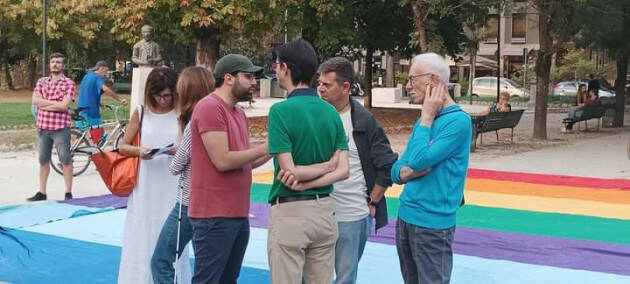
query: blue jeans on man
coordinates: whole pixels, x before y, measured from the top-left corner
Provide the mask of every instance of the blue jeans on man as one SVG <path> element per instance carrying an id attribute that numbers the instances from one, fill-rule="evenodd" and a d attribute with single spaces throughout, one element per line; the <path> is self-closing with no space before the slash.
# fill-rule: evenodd
<path id="1" fill-rule="evenodd" d="M 357 221 L 349 222 L 337 222 L 338 228 L 338 236 L 335 247 L 335 260 L 336 282 L 338 284 L 355 284 L 357 280 L 357 276 L 358 264 L 364 250 L 366 242 L 371 230 L 372 217 L 369 215 Z"/>
<path id="2" fill-rule="evenodd" d="M 249 235 L 250 231 L 248 218 L 189 218 L 191 224 L 193 229 L 193 242 L 195 257 L 195 269 L 192 283 L 204 283 L 213 284 L 217 283 L 226 284 L 236 284 L 240 271 L 245 252 L 249 239 Z"/>
<path id="3" fill-rule="evenodd" d="M 435 284 L 444 284 L 449 283 L 453 265 L 453 258 L 452 245 L 455 229 L 455 227 L 444 229 L 434 229 L 426 228 L 407 223 L 399 218 L 396 225 L 396 245 L 402 274 L 405 284 L 416 284 L 420 283 Z"/>
<path id="4" fill-rule="evenodd" d="M 151 260 L 151 270 L 154 283 L 159 284 L 169 284 L 173 283 L 174 273 L 175 252 L 178 251 L 178 257 L 181 257 L 182 252 L 186 246 L 192 239 L 192 228 L 187 215 L 188 206 L 181 205 L 181 217 L 179 237 L 179 246 L 177 238 L 177 231 L 179 211 L 179 203 L 176 203 L 173 209 L 167 218 L 162 228 Z M 188 263 L 188 259 L 184 260 Z"/>

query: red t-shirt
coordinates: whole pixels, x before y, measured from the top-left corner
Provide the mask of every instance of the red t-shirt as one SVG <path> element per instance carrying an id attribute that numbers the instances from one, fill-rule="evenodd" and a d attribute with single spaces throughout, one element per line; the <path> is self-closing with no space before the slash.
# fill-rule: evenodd
<path id="1" fill-rule="evenodd" d="M 241 108 L 228 106 L 217 94 L 213 93 L 199 101 L 194 110 L 191 120 L 191 158 L 192 180 L 190 200 L 187 216 L 196 218 L 233 217 L 248 217 L 252 176 L 251 164 L 247 164 L 241 168 L 224 172 L 220 172 L 216 169 L 204 147 L 201 134 L 211 131 L 227 132 L 230 151 L 244 150 L 249 148 L 248 122 L 245 113 Z"/>

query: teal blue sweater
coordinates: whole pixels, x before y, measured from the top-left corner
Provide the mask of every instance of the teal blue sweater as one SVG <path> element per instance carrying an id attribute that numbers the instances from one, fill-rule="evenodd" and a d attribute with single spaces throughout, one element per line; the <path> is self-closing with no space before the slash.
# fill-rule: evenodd
<path id="1" fill-rule="evenodd" d="M 408 166 L 416 172 L 431 168 L 430 172 L 425 176 L 408 181 L 404 187 L 400 200 L 399 218 L 408 223 L 418 226 L 434 229 L 445 229 L 455 226 L 456 213 L 461 204 L 469 160 L 469 154 L 472 135 L 472 126 L 470 116 L 462 110 L 459 105 L 455 104 L 441 110 L 436 117 L 432 127 L 421 126 L 419 119 L 415 124 L 404 154 L 393 166 L 391 171 L 393 183 L 403 184 L 399 177 L 400 169 L 404 166 Z"/>

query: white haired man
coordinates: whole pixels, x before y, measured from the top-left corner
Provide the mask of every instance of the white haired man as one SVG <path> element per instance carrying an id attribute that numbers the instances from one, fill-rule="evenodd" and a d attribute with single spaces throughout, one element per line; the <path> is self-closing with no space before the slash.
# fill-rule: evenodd
<path id="1" fill-rule="evenodd" d="M 449 283 L 452 269 L 452 245 L 455 227 L 456 212 L 462 203 L 464 186 L 469 160 L 469 152 L 472 133 L 471 119 L 448 95 L 447 85 L 450 73 L 449 67 L 442 57 L 433 53 L 424 53 L 413 58 L 406 89 L 411 95 L 412 103 L 422 104 L 422 116 L 415 124 L 404 154 L 392 167 L 392 180 L 396 183 L 405 185 L 400 200 L 400 206 L 396 230 L 396 243 L 402 273 L 405 283 Z"/>

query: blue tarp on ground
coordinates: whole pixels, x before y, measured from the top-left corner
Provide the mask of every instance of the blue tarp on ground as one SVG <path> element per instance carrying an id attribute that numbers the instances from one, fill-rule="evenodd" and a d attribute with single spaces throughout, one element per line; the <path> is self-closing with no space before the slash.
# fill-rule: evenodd
<path id="1" fill-rule="evenodd" d="M 25 205 L 0 207 L 0 227 L 13 228 L 22 228 L 80 216 L 113 210 L 113 207 L 101 208 L 97 208 L 75 205 L 58 203 L 53 201 L 31 204 Z"/>
<path id="2" fill-rule="evenodd" d="M 15 284 L 26 283 L 116 283 L 117 280 L 121 249 L 120 247 L 81 241 L 37 233 L 8 229 L 0 229 L 0 280 Z M 269 283 L 269 276 L 268 271 L 249 267 L 243 267 L 238 283 L 255 284 L 262 284 Z"/>

